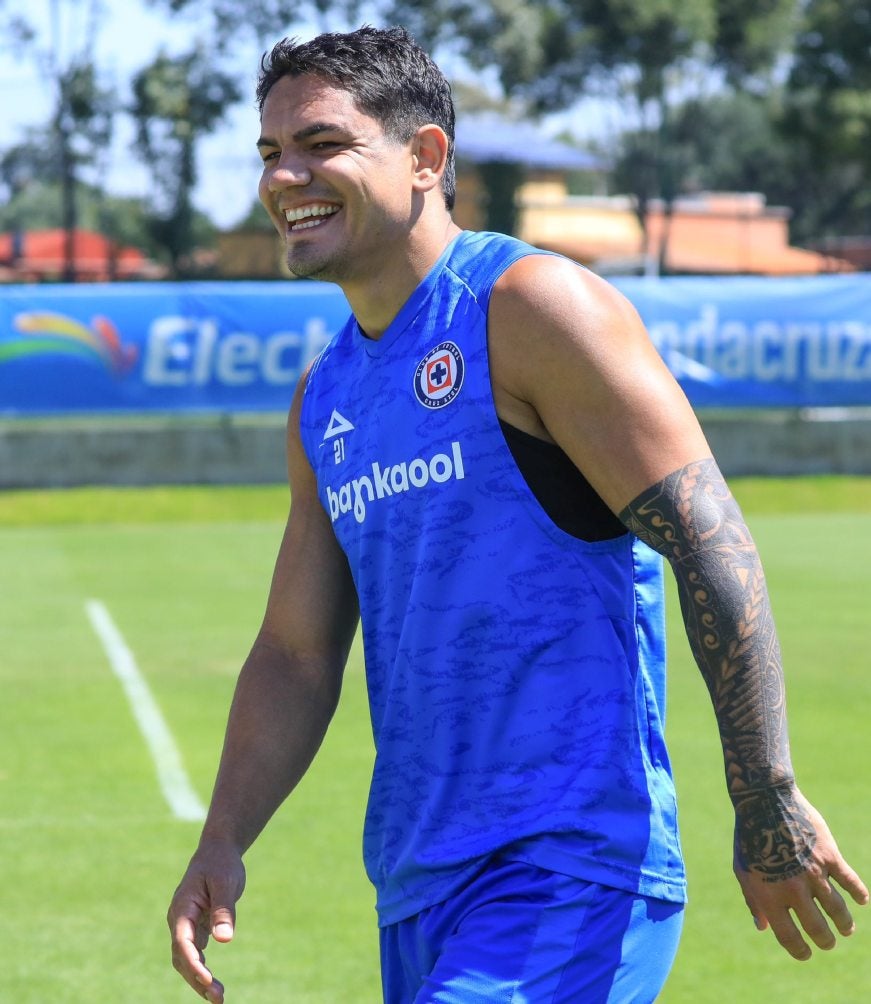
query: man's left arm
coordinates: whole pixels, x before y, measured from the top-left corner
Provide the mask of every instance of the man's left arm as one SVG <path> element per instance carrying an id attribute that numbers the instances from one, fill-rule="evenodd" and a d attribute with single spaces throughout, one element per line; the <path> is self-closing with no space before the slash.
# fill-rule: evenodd
<path id="1" fill-rule="evenodd" d="M 797 790 L 790 758 L 781 657 L 760 560 L 744 519 L 721 475 L 689 403 L 652 344 L 634 308 L 606 282 L 560 259 L 531 256 L 513 265 L 495 285 L 489 313 L 491 374 L 499 417 L 529 433 L 558 443 L 602 498 L 633 532 L 668 558 L 676 576 L 688 640 L 712 697 L 724 754 L 727 786 L 735 811 L 735 871 L 757 927 L 771 927 L 781 944 L 797 959 L 807 958 L 811 951 L 789 913 L 793 911 L 814 944 L 829 949 L 836 942 L 824 916 L 844 935 L 854 928 L 846 903 L 831 883 L 833 879 L 860 904 L 868 901 L 868 891 L 842 858 L 824 821 Z"/>
<path id="2" fill-rule="evenodd" d="M 760 558 L 739 508 L 712 458 L 682 467 L 641 494 L 619 514 L 631 531 L 668 559 L 675 574 L 683 617 L 692 652 L 711 695 L 723 750 L 727 786 L 735 812 L 734 868 L 748 906 L 760 930 L 770 925 L 780 943 L 796 959 L 806 959 L 812 953 L 790 913 L 791 909 L 809 938 L 821 949 L 833 948 L 836 940 L 826 920 L 826 914 L 843 936 L 851 934 L 855 924 L 834 880 L 860 904 L 868 901 L 868 890 L 842 857 L 823 819 L 796 788 L 789 747 L 781 656 Z"/>

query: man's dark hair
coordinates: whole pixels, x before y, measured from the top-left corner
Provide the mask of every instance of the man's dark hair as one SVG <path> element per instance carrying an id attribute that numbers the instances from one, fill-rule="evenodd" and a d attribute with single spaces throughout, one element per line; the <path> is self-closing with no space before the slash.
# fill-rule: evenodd
<path id="1" fill-rule="evenodd" d="M 449 140 L 447 164 L 441 183 L 447 209 L 453 209 L 455 198 L 454 133 L 455 115 L 450 86 L 438 67 L 403 28 L 378 29 L 368 25 L 349 33 L 326 33 L 303 43 L 294 38 L 281 39 L 262 59 L 256 94 L 260 112 L 271 88 L 281 77 L 308 75 L 317 76 L 352 94 L 359 109 L 379 121 L 387 135 L 401 143 L 406 143 L 420 126 L 431 123 L 443 129 Z"/>

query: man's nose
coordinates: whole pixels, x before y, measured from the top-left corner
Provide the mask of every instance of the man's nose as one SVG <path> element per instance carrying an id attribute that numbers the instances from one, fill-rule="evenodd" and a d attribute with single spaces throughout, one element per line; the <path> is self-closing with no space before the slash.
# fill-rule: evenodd
<path id="1" fill-rule="evenodd" d="M 303 186 L 309 184 L 311 180 L 311 173 L 301 158 L 285 153 L 270 174 L 269 181 L 269 190 L 278 191 L 289 186 Z"/>

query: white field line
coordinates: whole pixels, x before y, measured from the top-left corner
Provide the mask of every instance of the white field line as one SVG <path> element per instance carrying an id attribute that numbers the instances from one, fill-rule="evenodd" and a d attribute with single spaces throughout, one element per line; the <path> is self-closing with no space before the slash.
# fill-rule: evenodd
<path id="1" fill-rule="evenodd" d="M 155 766 L 161 790 L 175 818 L 186 821 L 202 821 L 205 817 L 205 808 L 193 788 L 182 764 L 178 748 L 146 681 L 137 667 L 134 657 L 104 604 L 97 600 L 88 600 L 85 604 L 87 615 L 107 655 L 112 670 L 124 689 L 131 710 L 148 748 Z"/>

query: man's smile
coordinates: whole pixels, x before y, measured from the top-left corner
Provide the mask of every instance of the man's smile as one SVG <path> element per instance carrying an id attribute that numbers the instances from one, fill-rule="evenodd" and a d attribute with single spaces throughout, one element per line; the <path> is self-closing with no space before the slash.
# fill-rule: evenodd
<path id="1" fill-rule="evenodd" d="M 289 230 L 295 232 L 301 230 L 314 228 L 322 225 L 325 219 L 337 213 L 340 207 L 336 205 L 319 204 L 284 210 L 284 215 L 289 225 Z"/>

